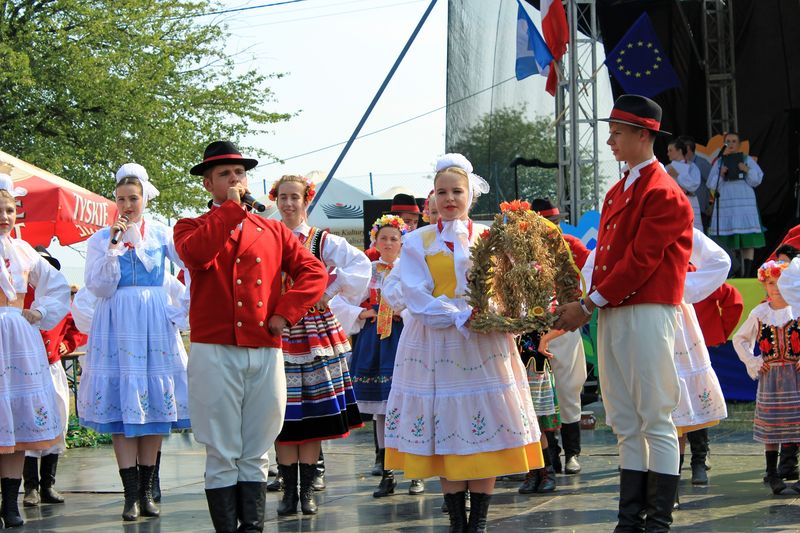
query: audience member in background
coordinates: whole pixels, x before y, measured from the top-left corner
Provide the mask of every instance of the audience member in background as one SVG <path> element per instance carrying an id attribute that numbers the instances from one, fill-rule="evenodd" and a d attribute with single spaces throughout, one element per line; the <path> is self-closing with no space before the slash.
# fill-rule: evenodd
<path id="1" fill-rule="evenodd" d="M 390 210 L 390 213 L 401 217 L 408 228 L 409 232 L 413 231 L 418 228 L 421 212 L 414 196 L 401 193 L 394 196 Z"/>
<path id="2" fill-rule="evenodd" d="M 740 250 L 741 258 L 740 276 L 745 277 L 751 275 L 754 252 L 754 248 L 764 247 L 765 243 L 754 188 L 761 184 L 763 177 L 763 172 L 754 159 L 748 155 L 742 154 L 738 163 L 733 169 L 725 165 L 734 159 L 734 155 L 740 153 L 740 138 L 738 133 L 730 132 L 725 134 L 723 151 L 712 167 L 707 184 L 714 200 L 714 210 L 709 231 L 710 235 L 729 250 Z"/>
<path id="3" fill-rule="evenodd" d="M 691 204 L 694 216 L 694 227 L 699 230 L 703 231 L 702 215 L 699 201 L 696 192 L 702 182 L 701 173 L 699 167 L 688 160 L 686 144 L 678 138 L 672 140 L 668 145 L 668 153 L 671 163 L 666 167 L 669 175 L 675 179 L 683 191 L 687 196 Z"/>
<path id="4" fill-rule="evenodd" d="M 686 149 L 686 161 L 693 163 L 699 168 L 701 175 L 701 183 L 695 192 L 700 207 L 704 232 L 709 227 L 712 208 L 709 202 L 709 191 L 706 183 L 711 170 L 711 163 L 703 157 L 696 154 L 696 142 L 691 136 L 683 135 L 677 138 L 683 142 Z"/>

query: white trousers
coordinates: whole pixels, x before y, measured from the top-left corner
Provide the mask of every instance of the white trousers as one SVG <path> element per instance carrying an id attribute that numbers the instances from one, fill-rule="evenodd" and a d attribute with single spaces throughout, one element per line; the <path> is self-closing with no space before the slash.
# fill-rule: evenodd
<path id="1" fill-rule="evenodd" d="M 587 377 L 585 355 L 580 329 L 575 331 L 568 332 L 550 342 L 549 349 L 554 354 L 554 358 L 550 360 L 550 365 L 555 377 L 555 385 L 561 420 L 564 424 L 579 422 L 581 417 L 581 400 L 580 396 Z"/>
<path id="2" fill-rule="evenodd" d="M 206 446 L 205 488 L 212 489 L 235 485 L 239 481 L 266 482 L 268 475 L 268 451 L 282 428 L 287 394 L 282 350 L 275 348 L 247 348 L 225 345 L 192 343 L 188 365 L 189 409 L 195 439 Z"/>
<path id="3" fill-rule="evenodd" d="M 68 427 L 69 415 L 70 391 L 66 374 L 61 361 L 57 361 L 49 366 L 50 373 L 57 398 L 57 405 L 62 426 L 62 440 L 45 450 L 26 450 L 25 455 L 28 457 L 41 457 L 45 455 L 58 454 L 62 454 L 66 448 L 66 444 L 65 439 Z"/>
<path id="4" fill-rule="evenodd" d="M 677 475 L 679 463 L 677 432 L 670 415 L 678 403 L 680 395 L 679 381 L 673 359 L 676 321 L 676 307 L 671 305 L 641 304 L 600 310 L 598 324 L 598 354 L 601 389 L 606 413 L 606 421 L 617 435 L 621 468 Z"/>

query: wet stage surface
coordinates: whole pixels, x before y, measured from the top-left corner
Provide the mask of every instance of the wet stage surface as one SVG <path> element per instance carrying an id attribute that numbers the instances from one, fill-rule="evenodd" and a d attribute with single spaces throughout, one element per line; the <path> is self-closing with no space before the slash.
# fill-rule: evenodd
<path id="1" fill-rule="evenodd" d="M 42 505 L 22 510 L 27 524 L 15 531 L 80 532 L 212 532 L 203 490 L 204 451 L 189 434 L 174 434 L 164 442 L 161 472 L 162 493 L 161 518 L 140 518 L 138 522 L 124 524 L 120 517 L 123 503 L 122 488 L 111 447 L 71 449 L 60 459 L 56 487 L 67 497 L 65 505 Z M 376 499 L 371 496 L 380 478 L 368 475 L 375 459 L 370 426 L 343 440 L 324 443 L 327 489 L 317 494 L 318 515 L 277 518 L 276 509 L 281 493 L 268 493 L 265 531 L 292 532 L 328 531 L 333 532 L 447 532 L 448 518 L 440 509 L 442 498 L 438 480 L 428 480 L 425 493 L 414 497 L 407 493 L 409 481 L 398 476 L 399 484 L 394 496 Z M 705 532 L 800 531 L 800 496 L 789 489 L 785 495 L 775 496 L 761 483 L 764 467 L 763 447 L 753 442 L 749 431 L 722 427 L 711 428 L 710 485 L 703 487 L 691 487 L 689 466 L 684 467 L 681 485 L 681 510 L 674 514 L 673 530 Z M 498 481 L 489 515 L 489 531 L 504 532 L 533 531 L 611 531 L 615 525 L 618 490 L 618 459 L 614 436 L 605 428 L 583 432 L 582 474 L 572 476 L 557 475 L 558 491 L 547 495 L 518 495 L 518 482 Z"/>

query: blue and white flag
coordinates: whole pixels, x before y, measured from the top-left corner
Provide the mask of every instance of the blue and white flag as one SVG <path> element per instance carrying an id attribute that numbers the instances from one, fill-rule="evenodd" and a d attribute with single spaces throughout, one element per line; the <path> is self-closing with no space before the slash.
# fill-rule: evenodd
<path id="1" fill-rule="evenodd" d="M 543 38 L 521 4 L 518 0 L 517 36 L 516 65 L 515 71 L 517 80 L 521 80 L 533 74 L 540 74 L 547 77 L 549 73 L 550 65 L 553 60 L 553 56 Z"/>

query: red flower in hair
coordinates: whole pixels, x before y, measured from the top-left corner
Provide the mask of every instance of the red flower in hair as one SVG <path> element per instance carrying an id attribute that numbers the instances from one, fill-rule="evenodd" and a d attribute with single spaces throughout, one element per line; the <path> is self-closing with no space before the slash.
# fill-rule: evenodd
<path id="1" fill-rule="evenodd" d="M 759 348 L 762 354 L 766 354 L 771 352 L 772 350 L 772 345 L 768 339 L 762 339 L 759 343 Z"/>

